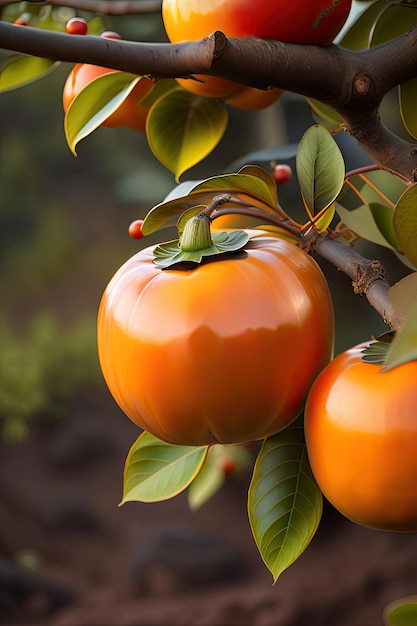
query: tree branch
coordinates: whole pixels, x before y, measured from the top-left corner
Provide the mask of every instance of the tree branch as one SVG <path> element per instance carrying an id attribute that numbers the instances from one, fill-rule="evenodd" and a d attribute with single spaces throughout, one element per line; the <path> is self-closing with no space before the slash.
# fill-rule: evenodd
<path id="1" fill-rule="evenodd" d="M 105 39 L 99 37 L 70 35 L 0 22 L 0 48 L 58 60 L 97 64 L 132 73 L 153 75 L 156 79 L 186 77 L 195 74 L 214 75 L 258 88 L 276 87 L 318 100 L 332 107 L 341 117 L 345 131 L 354 137 L 377 164 L 412 183 L 417 181 L 417 144 L 402 140 L 390 133 L 381 123 L 377 112 L 382 99 L 393 87 L 411 80 L 417 75 L 417 27 L 394 40 L 370 50 L 350 51 L 334 45 L 326 47 L 289 44 L 271 40 L 245 39 L 229 39 L 219 31 L 199 41 L 178 44 L 142 43 Z"/>
<path id="2" fill-rule="evenodd" d="M 371 261 L 363 257 L 351 248 L 344 245 L 336 240 L 329 238 L 326 234 L 322 234 L 315 240 L 313 248 L 320 256 L 326 259 L 352 279 L 355 292 L 361 295 L 365 295 L 372 307 L 380 314 L 384 321 L 394 330 L 399 330 L 404 322 L 405 316 L 396 312 L 392 305 L 389 296 L 390 286 L 386 272 L 378 261 Z"/>

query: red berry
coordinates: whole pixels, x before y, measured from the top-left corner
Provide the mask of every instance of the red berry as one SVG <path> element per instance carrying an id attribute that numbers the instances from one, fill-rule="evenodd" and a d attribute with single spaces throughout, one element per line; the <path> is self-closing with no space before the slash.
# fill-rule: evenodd
<path id="1" fill-rule="evenodd" d="M 282 185 L 287 183 L 291 180 L 292 176 L 292 170 L 290 166 L 285 164 L 279 164 L 274 167 L 272 174 L 275 181 L 277 185 Z"/>
<path id="2" fill-rule="evenodd" d="M 128 229 L 129 236 L 134 239 L 140 239 L 144 237 L 143 230 L 142 231 L 143 224 L 143 220 L 139 219 L 140 220 L 136 220 L 131 223 Z"/>
<path id="3" fill-rule="evenodd" d="M 66 25 L 66 31 L 68 34 L 85 35 L 87 34 L 88 27 L 85 19 L 78 17 L 74 17 L 69 20 Z"/>
<path id="4" fill-rule="evenodd" d="M 236 469 L 236 464 L 235 460 L 231 458 L 226 457 L 222 459 L 221 458 L 220 464 L 225 476 L 228 476 L 233 473 Z"/>
<path id="5" fill-rule="evenodd" d="M 17 25 L 27 26 L 27 22 L 23 19 L 22 18 L 18 18 L 13 22 L 16 26 Z"/>
<path id="6" fill-rule="evenodd" d="M 104 31 L 101 35 L 101 37 L 121 40 L 121 37 L 117 32 L 113 31 Z"/>

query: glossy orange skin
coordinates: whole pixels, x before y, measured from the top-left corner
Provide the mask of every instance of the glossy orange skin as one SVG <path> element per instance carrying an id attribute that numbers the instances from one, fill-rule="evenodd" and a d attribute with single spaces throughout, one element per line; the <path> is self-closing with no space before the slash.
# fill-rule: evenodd
<path id="1" fill-rule="evenodd" d="M 135 255 L 118 270 L 103 294 L 98 315 L 98 352 L 103 375 L 115 400 L 130 419 L 147 431 L 167 442 L 184 445 L 206 445 L 214 442 L 235 443 L 256 440 L 273 434 L 287 426 L 299 414 L 311 383 L 331 357 L 333 349 L 333 309 L 327 282 L 315 261 L 304 252 L 287 242 L 268 237 L 258 237 L 247 244 L 244 258 L 221 258 L 202 264 L 192 271 L 175 269 L 161 270 L 153 261 L 153 248 L 146 248 Z"/>
<path id="2" fill-rule="evenodd" d="M 266 108 L 276 102 L 283 92 L 282 90 L 277 88 L 266 90 L 261 90 L 250 87 L 245 87 L 231 96 L 225 99 L 227 103 L 235 108 L 243 110 L 258 110 Z"/>
<path id="3" fill-rule="evenodd" d="M 346 21 L 351 8 L 352 0 L 341 0 L 330 10 L 335 0 L 256 0 L 181 0 L 162 0 L 162 18 L 168 38 L 173 43 L 198 40 L 218 30 L 222 31 L 226 36 L 234 38 L 256 37 L 294 43 L 327 45 L 331 43 Z M 186 89 L 196 94 L 211 97 L 228 97 L 240 86 L 235 83 L 212 77 L 199 76 L 205 83 L 179 79 L 180 84 Z"/>
<path id="4" fill-rule="evenodd" d="M 162 18 L 168 38 L 174 43 L 186 40 L 197 40 L 206 36 L 217 30 L 221 31 L 227 36 L 233 38 L 255 37 L 304 44 L 330 45 L 347 20 L 351 8 L 352 0 L 341 0 L 336 4 L 331 0 L 239 0 L 162 0 Z"/>
<path id="5" fill-rule="evenodd" d="M 197 81 L 190 78 L 184 79 L 176 79 L 181 86 L 188 91 L 196 95 L 215 98 L 226 98 L 238 92 L 242 87 L 242 85 L 234 82 L 210 76 L 196 75 Z"/>
<path id="6" fill-rule="evenodd" d="M 359 524 L 372 528 L 395 531 L 417 531 L 417 361 L 413 361 L 383 373 L 382 366 L 366 363 L 361 360 L 361 350 L 369 344 L 362 344 L 337 356 L 324 370 L 315 382 L 309 394 L 305 411 L 305 427 L 307 448 L 313 473 L 326 498 L 346 517 Z"/>
<path id="7" fill-rule="evenodd" d="M 145 107 L 140 104 L 140 100 L 151 90 L 154 84 L 151 80 L 145 77 L 140 80 L 126 99 L 119 108 L 110 115 L 102 124 L 102 126 L 111 128 L 125 126 L 141 132 L 145 130 L 147 115 L 150 107 Z M 63 95 L 63 103 L 64 111 L 66 112 L 76 95 L 87 85 L 93 80 L 104 74 L 117 72 L 115 70 L 99 66 L 84 64 L 76 64 L 68 76 L 64 86 Z"/>

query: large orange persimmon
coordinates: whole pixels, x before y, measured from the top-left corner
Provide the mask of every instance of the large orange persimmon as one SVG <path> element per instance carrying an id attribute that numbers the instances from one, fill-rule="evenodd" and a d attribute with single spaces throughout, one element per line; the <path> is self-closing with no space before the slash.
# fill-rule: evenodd
<path id="1" fill-rule="evenodd" d="M 118 109 L 113 112 L 102 124 L 102 126 L 111 128 L 125 126 L 138 131 L 145 131 L 146 119 L 150 108 L 141 105 L 141 101 L 152 88 L 154 84 L 150 79 L 143 77 L 137 84 L 132 91 Z M 65 113 L 77 94 L 92 81 L 100 76 L 109 73 L 115 73 L 118 71 L 108 68 L 86 64 L 76 64 L 68 76 L 64 86 L 63 95 L 63 105 Z"/>
<path id="2" fill-rule="evenodd" d="M 352 0 L 259 0 L 255 2 L 251 0 L 162 0 L 162 16 L 167 36 L 172 43 L 197 40 L 206 36 L 217 30 L 222 31 L 227 37 L 236 38 L 255 37 L 304 44 L 330 45 L 347 20 L 351 8 Z M 208 96 L 225 97 L 232 95 L 234 83 L 216 78 L 200 76 L 202 83 L 180 79 L 183 86 L 193 92 Z"/>
<path id="3" fill-rule="evenodd" d="M 362 344 L 339 355 L 328 365 L 314 383 L 308 397 L 305 412 L 305 427 L 307 448 L 313 473 L 326 498 L 346 517 L 364 526 L 393 531 L 417 531 L 417 361 L 412 361 L 384 372 L 381 365 L 362 361 L 362 350 L 369 344 Z"/>
<path id="4" fill-rule="evenodd" d="M 142 250 L 125 263 L 112 278 L 103 295 L 98 313 L 98 349 L 102 372 L 113 397 L 129 418 L 145 430 L 167 442 L 184 445 L 206 445 L 214 442 L 235 443 L 264 438 L 285 428 L 299 413 L 312 382 L 332 356 L 334 335 L 332 303 L 327 283 L 318 265 L 307 253 L 286 241 L 266 236 L 259 236 L 249 241 L 239 255 L 224 255 L 202 263 L 189 272 L 178 268 L 162 269 L 155 264 L 152 247 Z"/>

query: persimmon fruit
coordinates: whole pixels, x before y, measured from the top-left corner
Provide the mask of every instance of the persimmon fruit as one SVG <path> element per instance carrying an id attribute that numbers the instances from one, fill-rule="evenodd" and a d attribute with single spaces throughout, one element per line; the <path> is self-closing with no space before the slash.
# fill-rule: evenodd
<path id="1" fill-rule="evenodd" d="M 252 87 L 244 87 L 225 99 L 226 103 L 235 108 L 248 111 L 264 109 L 275 103 L 284 92 L 280 89 L 276 88 L 264 90 L 257 89 Z"/>
<path id="2" fill-rule="evenodd" d="M 254 37 L 303 44 L 329 45 L 341 30 L 350 13 L 352 0 L 259 0 L 255 2 L 251 0 L 162 0 L 162 17 L 166 33 L 170 42 L 176 43 L 201 39 L 218 30 L 223 32 L 227 37 L 234 38 Z M 227 97 L 233 94 L 233 82 L 211 77 L 198 76 L 204 82 L 180 79 L 182 86 L 194 93 L 210 97 Z"/>
<path id="3" fill-rule="evenodd" d="M 280 431 L 295 419 L 301 410 L 310 385 L 332 356 L 334 335 L 332 302 L 327 282 L 316 262 L 305 252 L 289 242 L 268 236 L 259 236 L 249 240 L 242 253 L 225 255 L 200 264 L 189 272 L 176 267 L 164 269 L 154 263 L 154 247 L 145 248 L 128 260 L 114 275 L 103 294 L 98 315 L 98 354 L 104 378 L 115 400 L 130 419 L 142 428 L 162 440 L 178 445 L 206 445 L 212 443 L 237 443 L 258 440 Z"/>
<path id="4" fill-rule="evenodd" d="M 362 352 L 368 346 L 366 342 L 340 354 L 323 370 L 315 381 L 308 396 L 305 411 L 305 429 L 307 449 L 313 473 L 324 495 L 336 509 L 352 521 L 364 526 L 388 531 L 417 531 L 417 422 L 416 418 L 417 396 L 417 361 L 411 361 L 384 372 L 383 366 L 364 361 Z"/>

